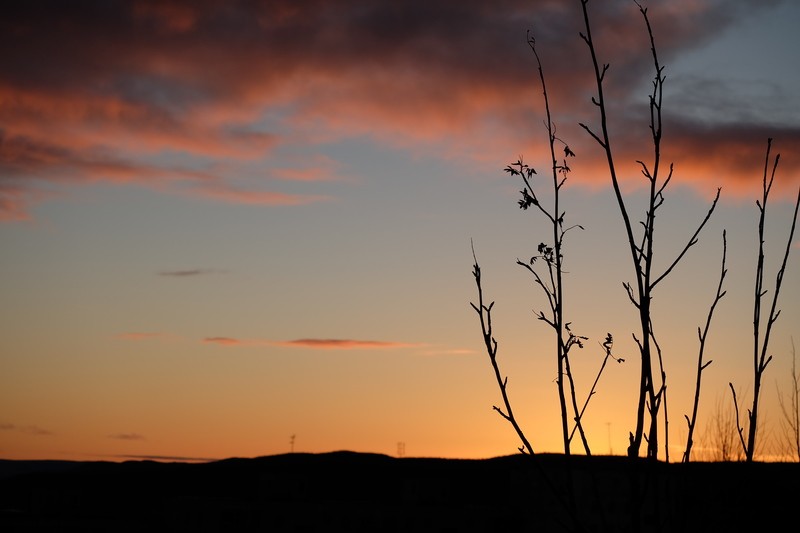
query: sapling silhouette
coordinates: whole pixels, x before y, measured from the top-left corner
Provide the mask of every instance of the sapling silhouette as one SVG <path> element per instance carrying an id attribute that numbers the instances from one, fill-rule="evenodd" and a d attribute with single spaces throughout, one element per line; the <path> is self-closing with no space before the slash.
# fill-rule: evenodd
<path id="1" fill-rule="evenodd" d="M 661 180 L 662 103 L 664 80 L 664 68 L 659 62 L 652 30 L 646 9 L 636 2 L 647 29 L 655 72 L 649 101 L 651 138 L 653 147 L 653 159 L 649 165 L 637 160 L 648 183 L 649 193 L 642 234 L 638 241 L 635 236 L 628 206 L 621 191 L 608 124 L 607 107 L 604 91 L 605 76 L 610 64 L 600 64 L 592 34 L 587 0 L 581 0 L 585 31 L 580 34 L 591 54 L 597 93 L 591 100 L 600 113 L 600 132 L 596 132 L 584 123 L 579 124 L 604 150 L 614 192 L 624 225 L 635 275 L 635 287 L 627 282 L 623 284 L 630 300 L 639 313 L 640 336 L 632 335 L 639 348 L 641 364 L 640 381 L 635 432 L 630 432 L 628 456 L 638 456 L 643 437 L 647 439 L 647 456 L 656 459 L 659 450 L 658 431 L 658 416 L 662 402 L 666 404 L 666 376 L 661 358 L 661 351 L 655 338 L 651 314 L 651 306 L 655 287 L 669 275 L 691 247 L 696 244 L 698 235 L 713 213 L 719 198 L 719 188 L 708 212 L 688 242 L 664 271 L 660 275 L 653 271 L 654 246 L 656 211 L 664 202 L 663 192 L 672 177 L 674 166 L 670 165 L 666 177 Z M 654 367 L 658 363 L 661 382 L 656 388 Z M 649 426 L 646 438 L 644 434 L 645 408 L 649 417 Z M 664 447 L 667 461 L 668 461 L 668 446 Z"/>
<path id="2" fill-rule="evenodd" d="M 586 337 L 574 333 L 564 316 L 563 275 L 563 248 L 565 235 L 574 228 L 584 229 L 580 225 L 564 226 L 565 215 L 560 202 L 560 193 L 570 171 L 567 159 L 576 156 L 567 144 L 556 135 L 556 127 L 553 122 L 542 63 L 537 51 L 535 40 L 529 32 L 526 40 L 535 58 L 541 84 L 545 111 L 545 127 L 547 134 L 550 159 L 550 174 L 553 194 L 552 207 L 545 207 L 539 199 L 532 182 L 537 173 L 535 169 L 524 162 L 522 157 L 504 169 L 511 175 L 521 177 L 524 184 L 518 206 L 525 211 L 534 206 L 549 222 L 552 244 L 542 242 L 538 245 L 536 254 L 526 261 L 517 260 L 517 264 L 528 270 L 548 302 L 548 311 L 538 311 L 537 318 L 547 324 L 555 333 L 557 373 L 556 381 L 561 415 L 561 429 L 565 456 L 571 455 L 571 440 L 577 429 L 586 455 L 592 455 L 583 427 L 582 417 L 606 363 L 611 354 L 612 341 L 609 333 L 606 346 L 606 355 L 594 385 L 582 408 L 578 407 L 574 380 L 569 359 L 570 350 L 575 347 L 583 348 Z M 502 376 L 497 359 L 498 344 L 492 333 L 492 320 L 491 313 L 494 302 L 486 305 L 484 301 L 480 267 L 473 247 L 473 274 L 478 290 L 478 304 L 470 303 L 479 316 L 484 342 L 503 401 L 504 408 L 493 407 L 514 429 L 522 443 L 518 450 L 533 456 L 534 450 L 515 417 L 507 390 L 508 378 Z M 540 469 L 542 475 L 577 530 L 584 530 L 578 519 L 576 493 L 570 474 L 565 496 L 554 487 L 545 473 Z M 556 143 L 563 145 L 563 157 L 560 162 L 556 155 Z M 574 426 L 570 432 L 570 420 L 574 421 Z M 540 272 L 541 265 L 545 266 L 544 273 Z"/>
<path id="3" fill-rule="evenodd" d="M 522 157 L 503 169 L 511 175 L 521 177 L 524 187 L 520 192 L 522 196 L 518 203 L 521 209 L 536 208 L 549 222 L 552 244 L 542 242 L 538 245 L 536 254 L 526 261 L 517 260 L 517 264 L 529 271 L 538 287 L 542 290 L 548 303 L 548 311 L 538 311 L 537 318 L 547 324 L 555 333 L 557 370 L 556 381 L 561 417 L 561 428 L 564 452 L 568 456 L 571 452 L 571 442 L 576 430 L 580 437 L 586 455 L 591 455 L 590 446 L 583 427 L 582 418 L 590 399 L 595 392 L 596 385 L 611 354 L 612 341 L 610 333 L 605 344 L 606 356 L 593 386 L 583 406 L 579 408 L 569 355 L 573 347 L 583 348 L 587 337 L 576 334 L 564 317 L 565 309 L 563 291 L 563 251 L 565 234 L 574 229 L 584 229 L 581 225 L 565 226 L 565 213 L 561 206 L 560 192 L 566 181 L 570 170 L 567 160 L 576 156 L 568 145 L 556 135 L 556 127 L 552 119 L 546 82 L 542 65 L 533 36 L 529 32 L 527 40 L 535 58 L 542 90 L 545 113 L 544 125 L 547 133 L 550 159 L 550 177 L 553 191 L 552 206 L 545 207 L 537 195 L 532 182 L 537 173 L 535 169 L 524 162 Z M 502 377 L 497 364 L 497 341 L 492 337 L 491 314 L 492 303 L 487 306 L 483 301 L 480 269 L 473 247 L 473 274 L 478 288 L 479 304 L 470 304 L 479 315 L 485 345 L 503 398 L 505 409 L 493 407 L 501 416 L 511 423 L 523 444 L 519 449 L 524 452 L 533 453 L 533 449 L 513 414 L 507 390 L 507 378 Z M 556 143 L 563 145 L 563 157 L 560 161 L 556 154 Z M 538 269 L 543 263 L 545 268 L 544 274 Z M 570 421 L 575 423 L 570 429 Z"/>
<path id="4" fill-rule="evenodd" d="M 759 223 L 758 227 L 759 247 L 756 270 L 753 325 L 754 329 L 754 343 L 753 358 L 754 384 L 752 406 L 748 411 L 747 424 L 747 442 L 744 438 L 744 431 L 739 414 L 739 408 L 733 384 L 729 383 L 735 405 L 737 430 L 747 462 L 753 462 L 758 431 L 759 401 L 763 375 L 772 358 L 768 353 L 768 349 L 772 327 L 780 315 L 780 311 L 777 306 L 784 274 L 792 244 L 800 203 L 800 187 L 798 191 L 791 227 L 781 265 L 777 273 L 770 310 L 766 325 L 762 325 L 762 299 L 768 293 L 764 286 L 764 262 L 765 258 L 764 247 L 764 230 L 768 198 L 773 184 L 780 158 L 780 153 L 775 156 L 770 173 L 770 157 L 772 138 L 768 138 L 762 181 L 762 197 L 755 202 L 759 210 Z M 760 338 L 763 326 L 763 340 Z"/>

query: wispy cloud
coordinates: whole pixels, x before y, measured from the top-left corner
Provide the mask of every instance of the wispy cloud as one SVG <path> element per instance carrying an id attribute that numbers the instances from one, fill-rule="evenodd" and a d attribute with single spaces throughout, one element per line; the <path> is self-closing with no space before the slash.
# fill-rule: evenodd
<path id="1" fill-rule="evenodd" d="M 345 349 L 380 349 L 403 348 L 418 346 L 416 344 L 400 342 L 390 341 L 360 340 L 352 339 L 327 339 L 306 338 L 302 339 L 275 342 L 276 345 L 302 348 L 319 349 L 327 350 L 330 349 L 338 350 Z"/>
<path id="2" fill-rule="evenodd" d="M 319 338 L 307 338 L 283 341 L 262 339 L 241 339 L 219 336 L 203 338 L 203 343 L 226 346 L 273 346 L 325 350 L 379 349 L 389 349 L 418 347 L 422 344 L 390 341 Z"/>
<path id="3" fill-rule="evenodd" d="M 350 182 L 352 179 L 342 174 L 342 164 L 336 160 L 326 155 L 312 155 L 314 156 L 298 159 L 285 161 L 292 166 L 278 167 L 272 169 L 272 174 L 276 179 L 288 181 L 301 182 Z"/>
<path id="4" fill-rule="evenodd" d="M 191 194 L 229 203 L 248 205 L 277 206 L 298 206 L 332 200 L 330 196 L 314 195 L 303 195 L 264 191 L 253 191 L 238 189 L 233 187 L 216 184 L 212 186 L 203 186 L 192 189 Z"/>
<path id="5" fill-rule="evenodd" d="M 195 269 L 167 270 L 158 272 L 158 276 L 183 278 L 184 277 L 192 277 L 213 274 L 223 274 L 228 272 L 224 270 L 208 268 L 193 268 Z"/>
<path id="6" fill-rule="evenodd" d="M 130 441 L 142 441 L 146 440 L 144 436 L 136 433 L 117 433 L 108 435 L 108 438 L 112 439 Z"/>
<path id="7" fill-rule="evenodd" d="M 252 344 L 252 341 L 245 341 L 229 337 L 215 336 L 217 337 L 207 337 L 203 339 L 203 342 L 209 344 L 215 344 L 227 346 L 236 346 L 241 345 Z"/>
<path id="8" fill-rule="evenodd" d="M 22 432 L 33 435 L 40 436 L 50 436 L 55 434 L 51 431 L 34 425 L 27 426 L 23 426 L 19 428 Z"/>
<path id="9" fill-rule="evenodd" d="M 14 424 L 8 423 L 2 423 L 0 426 L 0 430 L 7 431 L 18 431 L 26 434 L 38 436 L 50 436 L 55 434 L 51 431 L 35 425 L 27 425 L 19 426 Z"/>

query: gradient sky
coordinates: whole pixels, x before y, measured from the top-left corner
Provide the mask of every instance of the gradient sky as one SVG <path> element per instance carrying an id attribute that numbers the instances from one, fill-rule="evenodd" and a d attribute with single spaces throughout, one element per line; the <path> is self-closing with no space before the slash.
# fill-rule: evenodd
<path id="1" fill-rule="evenodd" d="M 474 241 L 488 298 L 495 301 L 495 331 L 516 412 L 535 450 L 561 452 L 552 335 L 533 315 L 547 303 L 515 259 L 530 257 L 549 231 L 542 218 L 516 206 L 521 183 L 501 170 L 520 155 L 542 172 L 548 168 L 540 86 L 525 31 L 533 30 L 545 69 L 557 131 L 577 154 L 563 197 L 568 220 L 587 229 L 567 234 L 566 312 L 574 331 L 591 339 L 572 359 L 581 397 L 587 393 L 604 353 L 599 344 L 610 331 L 625 362 L 607 369 L 584 419 L 594 453 L 623 453 L 634 425 L 639 367 L 633 341 L 636 317 L 621 284 L 633 278 L 624 233 L 600 149 L 576 123 L 597 124 L 589 56 L 580 38 L 579 0 L 373 2 L 368 0 L 227 2 L 126 1 L 29 1 L 4 7 L 0 34 L 0 457 L 42 459 L 217 458 L 267 455 L 295 451 L 320 452 L 343 449 L 394 454 L 404 442 L 406 455 L 473 458 L 512 454 L 519 444 L 511 427 L 491 409 L 501 401 L 470 302 L 476 300 L 470 240 Z M 699 326 L 704 323 L 718 281 L 724 228 L 728 234 L 728 293 L 719 306 L 709 338 L 698 435 L 705 433 L 720 401 L 730 405 L 729 381 L 749 401 L 752 384 L 752 317 L 759 194 L 767 137 L 782 157 L 767 214 L 767 286 L 771 293 L 800 180 L 800 2 L 681 0 L 648 3 L 661 62 L 666 65 L 664 157 L 676 166 L 657 224 L 657 264 L 668 265 L 702 219 L 717 187 L 722 187 L 720 205 L 694 248 L 654 295 L 654 319 L 668 373 L 671 459 L 680 460 L 692 398 Z M 611 64 L 607 77 L 612 132 L 633 216 L 644 210 L 638 159 L 650 160 L 646 102 L 652 74 L 646 30 L 633 1 L 590 2 L 600 60 Z M 800 335 L 800 249 L 795 236 L 763 388 L 765 457 L 777 451 L 765 442 L 781 428 L 776 389 L 788 391 L 792 337 Z"/>

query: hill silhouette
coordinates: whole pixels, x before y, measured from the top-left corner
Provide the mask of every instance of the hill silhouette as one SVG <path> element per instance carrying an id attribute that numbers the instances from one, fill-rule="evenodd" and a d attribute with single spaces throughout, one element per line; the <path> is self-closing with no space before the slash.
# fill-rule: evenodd
<path id="1" fill-rule="evenodd" d="M 519 455 L 479 460 L 420 458 L 394 458 L 385 455 L 345 452 L 317 454 L 296 453 L 247 459 L 234 458 L 205 463 L 24 461 L 0 461 L 0 531 L 137 531 L 163 529 L 173 531 L 505 531 L 570 531 L 578 524 L 592 531 L 687 531 L 764 530 L 797 521 L 797 490 L 800 479 L 800 463 L 706 463 L 672 464 L 616 457 L 541 455 L 533 457 Z M 566 510 L 569 483 L 573 483 L 578 522 Z"/>

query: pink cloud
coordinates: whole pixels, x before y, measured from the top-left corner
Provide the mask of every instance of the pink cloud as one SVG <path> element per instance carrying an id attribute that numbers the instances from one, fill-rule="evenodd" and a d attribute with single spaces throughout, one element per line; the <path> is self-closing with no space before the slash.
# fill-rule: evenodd
<path id="1" fill-rule="evenodd" d="M 0 184 L 0 221 L 20 221 L 29 220 L 30 216 L 28 210 L 31 199 L 39 195 L 34 190 L 26 190 L 17 186 L 13 186 L 4 187 Z"/>
<path id="2" fill-rule="evenodd" d="M 326 156 L 316 156 L 302 162 L 296 164 L 292 167 L 276 168 L 271 171 L 276 179 L 291 181 L 308 182 L 320 182 L 347 181 L 346 178 L 341 177 L 338 172 L 339 163 L 331 158 Z"/>
<path id="3" fill-rule="evenodd" d="M 207 337 L 203 339 L 203 342 L 209 344 L 216 344 L 226 346 L 236 346 L 248 343 L 246 341 L 242 341 L 238 339 L 227 337 L 217 337 Z"/>
<path id="4" fill-rule="evenodd" d="M 203 342 L 209 344 L 215 344 L 225 346 L 276 346 L 325 350 L 368 349 L 387 349 L 417 347 L 419 344 L 390 341 L 360 340 L 352 339 L 328 339 L 308 338 L 284 341 L 277 341 L 262 339 L 240 339 L 220 336 L 218 337 L 206 337 Z"/>
<path id="5" fill-rule="evenodd" d="M 208 156 L 254 158 L 269 152 L 279 140 L 274 134 L 247 130 L 248 123 L 235 117 L 226 119 L 218 116 L 216 123 L 209 121 L 201 110 L 191 109 L 176 110 L 160 107 L 151 102 L 128 101 L 121 95 L 90 95 L 76 89 L 66 92 L 57 88 L 23 89 L 0 84 L 0 115 L 4 119 L 9 136 L 32 139 L 39 144 L 59 145 L 66 151 L 85 151 L 102 146 L 124 152 L 155 153 L 166 148 Z M 223 110 L 230 104 L 220 102 Z M 218 109 L 217 114 L 227 114 Z M 254 112 L 250 108 L 250 119 Z"/>
<path id="6" fill-rule="evenodd" d="M 416 344 L 388 341 L 359 340 L 349 339 L 323 339 L 308 338 L 277 342 L 275 344 L 283 346 L 308 348 L 315 349 L 367 349 L 402 348 L 416 346 Z"/>
<path id="7" fill-rule="evenodd" d="M 199 196 L 229 203 L 249 205 L 280 206 L 291 206 L 304 205 L 332 200 L 331 197 L 320 195 L 306 195 L 290 194 L 266 191 L 249 191 L 232 188 L 227 186 L 216 185 L 212 186 L 200 187 L 192 189 L 192 194 Z"/>

